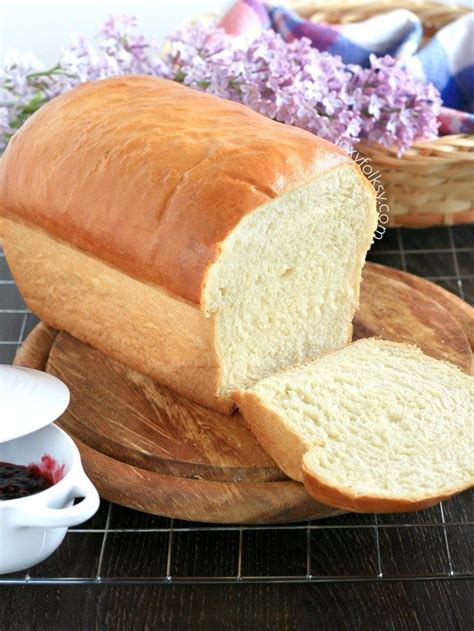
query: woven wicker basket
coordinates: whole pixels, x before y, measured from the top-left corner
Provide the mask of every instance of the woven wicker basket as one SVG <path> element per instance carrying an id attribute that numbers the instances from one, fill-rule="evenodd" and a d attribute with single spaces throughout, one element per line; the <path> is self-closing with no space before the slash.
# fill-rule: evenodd
<path id="1" fill-rule="evenodd" d="M 381 172 L 390 210 L 390 226 L 422 227 L 457 224 L 474 222 L 474 136 L 465 134 L 443 136 L 431 141 L 418 142 L 399 159 L 395 151 L 378 146 L 361 145 L 358 149 L 372 160 L 373 165 Z M 318 22 L 345 23 L 360 21 L 389 10 L 403 8 L 415 12 L 423 23 L 426 36 L 430 37 L 441 27 L 470 10 L 466 7 L 452 6 L 417 0 L 380 0 L 376 2 L 366 2 L 359 0 L 327 0 L 323 2 L 290 0 L 286 3 L 301 16 Z"/>

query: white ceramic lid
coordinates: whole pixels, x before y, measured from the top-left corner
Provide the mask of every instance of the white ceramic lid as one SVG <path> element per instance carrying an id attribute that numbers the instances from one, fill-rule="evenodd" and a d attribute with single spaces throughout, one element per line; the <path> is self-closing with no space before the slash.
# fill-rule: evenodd
<path id="1" fill-rule="evenodd" d="M 57 378 L 47 373 L 27 368 L 4 365 L 0 365 L 0 443 L 8 441 L 31 433 L 53 422 L 64 412 L 69 403 L 70 397 L 69 390 L 65 384 Z"/>

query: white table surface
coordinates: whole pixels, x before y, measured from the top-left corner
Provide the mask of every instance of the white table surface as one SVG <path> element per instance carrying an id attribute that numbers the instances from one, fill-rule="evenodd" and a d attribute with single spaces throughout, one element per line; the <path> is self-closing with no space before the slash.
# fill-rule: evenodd
<path id="1" fill-rule="evenodd" d="M 233 2 L 229 0 L 0 0 L 0 48 L 13 47 L 23 51 L 32 51 L 47 64 L 54 64 L 58 58 L 61 47 L 68 43 L 73 34 L 82 33 L 91 36 L 96 32 L 98 26 L 111 14 L 124 13 L 137 16 L 139 28 L 142 32 L 148 35 L 154 34 L 161 38 L 173 31 L 176 27 L 200 15 L 212 12 L 222 13 Z M 473 6 L 473 0 L 450 0 L 454 3 Z M 273 4 L 283 4 L 285 0 L 273 0 Z"/>

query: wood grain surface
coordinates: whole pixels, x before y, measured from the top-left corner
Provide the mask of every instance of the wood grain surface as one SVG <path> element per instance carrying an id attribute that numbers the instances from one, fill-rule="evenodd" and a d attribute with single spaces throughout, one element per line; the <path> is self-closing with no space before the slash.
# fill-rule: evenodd
<path id="1" fill-rule="evenodd" d="M 142 511 L 186 520 L 225 523 L 278 523 L 326 517 L 337 512 L 314 502 L 306 493 L 302 485 L 286 479 L 249 432 L 239 414 L 228 416 L 211 411 L 185 399 L 62 332 L 58 334 L 41 324 L 31 334 L 17 355 L 16 363 L 47 370 L 67 383 L 71 391 L 71 404 L 59 423 L 78 443 L 86 470 L 105 499 Z M 472 368 L 472 351 L 462 326 L 463 318 L 455 318 L 453 313 L 468 313 L 451 306 L 450 311 L 427 295 L 430 284 L 424 280 L 423 293 L 413 287 L 416 281 L 405 282 L 389 268 L 369 263 L 365 268 L 361 294 L 361 305 L 354 321 L 354 338 L 374 336 L 417 344 L 429 355 L 452 362 L 468 373 Z"/>
<path id="2" fill-rule="evenodd" d="M 59 332 L 41 321 L 30 333 L 17 352 L 14 361 L 14 365 L 24 366 L 39 370 L 46 370 L 46 366 L 52 346 Z"/>
<path id="3" fill-rule="evenodd" d="M 59 377 L 69 385 L 71 392 L 71 404 L 61 421 L 63 427 L 93 449 L 127 464 L 168 475 L 215 481 L 254 482 L 285 480 L 285 476 L 257 442 L 238 413 L 230 416 L 210 410 L 190 401 L 118 362 L 111 360 L 98 351 L 61 331 L 52 347 L 47 364 L 47 371 Z"/>
<path id="4" fill-rule="evenodd" d="M 468 631 L 474 627 L 473 601 L 474 587 L 470 580 L 433 581 L 309 584 L 297 585 L 273 584 L 233 585 L 99 586 L 45 586 L 3 587 L 0 603 L 0 618 L 8 622 L 8 631 L 23 631 L 30 629 L 37 631 L 132 631 L 261 631 Z"/>
<path id="5" fill-rule="evenodd" d="M 364 270 L 381 274 L 386 278 L 390 278 L 403 283 L 423 294 L 425 296 L 435 301 L 442 307 L 449 312 L 452 317 L 460 324 L 468 340 L 472 350 L 474 351 L 474 307 L 469 304 L 451 292 L 425 279 L 398 269 L 386 266 L 376 263 L 366 263 Z"/>
<path id="6" fill-rule="evenodd" d="M 416 344 L 427 354 L 437 359 L 448 361 L 455 364 L 469 375 L 472 370 L 472 351 L 466 333 L 461 324 L 447 309 L 434 299 L 408 285 L 402 280 L 413 275 L 403 273 L 401 277 L 396 270 L 367 263 L 363 271 L 363 281 L 361 285 L 360 307 L 354 319 L 354 339 L 365 337 L 379 336 L 387 340 Z M 470 318 L 474 323 L 474 308 Z M 433 287 L 433 283 L 423 282 Z M 453 296 L 455 303 L 459 300 Z"/>
<path id="7" fill-rule="evenodd" d="M 166 475 L 130 465 L 90 448 L 72 434 L 81 454 L 86 471 L 96 486 L 101 496 L 109 501 L 141 511 L 189 521 L 229 524 L 268 524 L 285 523 L 325 518 L 342 512 L 315 502 L 306 492 L 302 484 L 290 480 L 261 482 L 220 482 Z M 60 421 L 59 425 L 71 433 Z"/>

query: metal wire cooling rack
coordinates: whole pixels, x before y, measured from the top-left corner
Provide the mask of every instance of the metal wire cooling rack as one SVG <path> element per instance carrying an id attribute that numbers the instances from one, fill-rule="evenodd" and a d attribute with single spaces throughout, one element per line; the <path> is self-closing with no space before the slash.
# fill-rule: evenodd
<path id="1" fill-rule="evenodd" d="M 185 522 L 144 514 L 103 501 L 99 511 L 88 523 L 70 530 L 59 550 L 49 559 L 25 573 L 0 576 L 0 584 L 136 584 L 245 583 L 313 583 L 445 580 L 449 581 L 474 577 L 474 561 L 472 539 L 474 523 L 472 493 L 464 494 L 421 512 L 395 515 L 343 515 L 325 520 L 277 526 L 223 526 Z M 369 259 L 429 278 L 470 302 L 474 303 L 474 225 L 449 228 L 412 231 L 400 229 L 388 231 L 384 238 L 373 247 Z M 11 276 L 5 259 L 0 250 L 0 363 L 11 363 L 17 349 L 38 320 L 27 310 Z"/>

